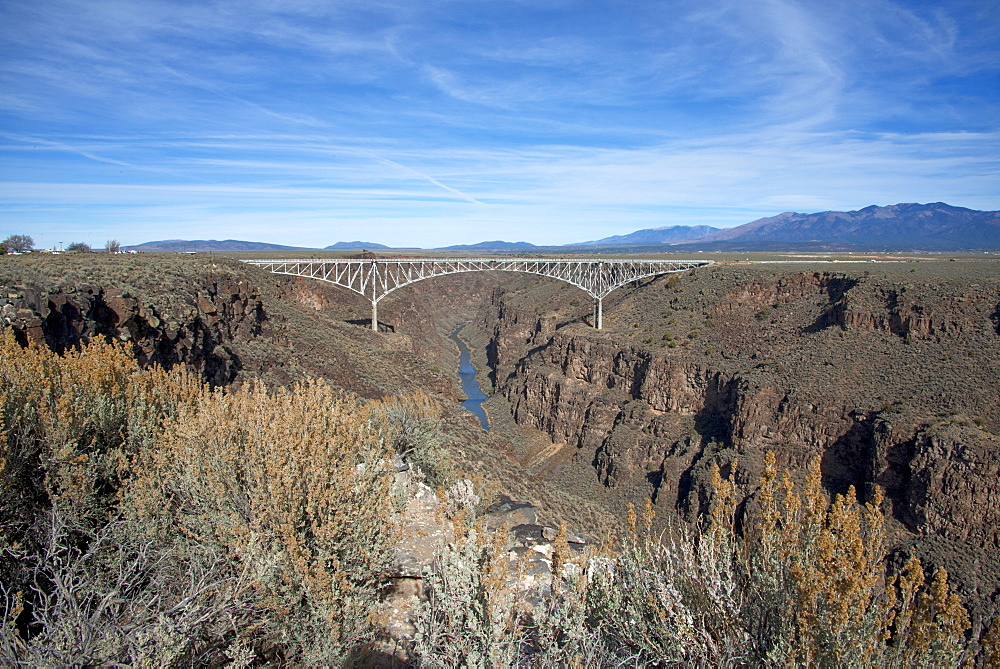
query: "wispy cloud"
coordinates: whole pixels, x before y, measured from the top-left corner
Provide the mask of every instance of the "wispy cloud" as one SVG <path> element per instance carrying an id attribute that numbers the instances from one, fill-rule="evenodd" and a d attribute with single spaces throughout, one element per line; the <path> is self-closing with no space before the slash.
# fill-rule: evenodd
<path id="1" fill-rule="evenodd" d="M 619 3 L 403 1 L 194 3 L 185 5 L 159 0 L 73 2 L 13 0 L 0 5 L 0 138 L 0 221 L 44 240 L 49 226 L 76 226 L 136 243 L 169 230 L 222 238 L 253 234 L 271 241 L 323 246 L 348 236 L 391 244 L 428 246 L 503 237 L 558 244 L 679 222 L 733 225 L 784 210 L 844 209 L 903 201 L 942 200 L 976 208 L 1000 209 L 1000 49 L 994 40 L 1000 12 L 992 3 L 928 6 L 885 0 L 812 3 L 799 0 L 729 0 Z"/>

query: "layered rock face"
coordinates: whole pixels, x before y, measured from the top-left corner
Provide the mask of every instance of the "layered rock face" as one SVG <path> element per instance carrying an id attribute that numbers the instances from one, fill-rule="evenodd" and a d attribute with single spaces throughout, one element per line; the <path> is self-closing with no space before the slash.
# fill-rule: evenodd
<path id="1" fill-rule="evenodd" d="M 379 335 L 349 322 L 367 317 L 366 305 L 346 291 L 327 291 L 317 281 L 308 284 L 273 275 L 235 260 L 193 256 L 113 256 L 93 255 L 7 258 L 0 262 L 0 318 L 24 344 L 31 340 L 61 352 L 97 336 L 119 341 L 130 347 L 141 364 L 186 365 L 213 385 L 222 386 L 257 379 L 277 386 L 308 377 L 318 377 L 368 398 L 410 392 L 416 387 L 446 395 L 453 392 L 449 374 L 427 370 L 405 336 Z"/>
<path id="2" fill-rule="evenodd" d="M 554 442 L 570 445 L 606 486 L 650 495 L 659 505 L 691 514 L 701 509 L 710 465 L 739 461 L 737 480 L 751 499 L 766 451 L 774 451 L 780 465 L 800 472 L 817 456 L 828 490 L 843 494 L 851 485 L 864 500 L 876 484 L 885 488 L 900 543 L 938 543 L 936 558 L 945 561 L 969 549 L 983 556 L 1000 548 L 1000 495 L 996 491 L 1000 465 L 1000 365 L 1000 279 L 989 264 L 928 263 L 834 273 L 772 270 L 734 266 L 703 270 L 680 279 L 660 278 L 621 296 L 605 312 L 607 330 L 599 332 L 578 321 L 556 328 L 560 316 L 534 314 L 501 298 L 494 337 L 497 390 L 507 398 L 517 422 L 545 431 Z"/>
<path id="3" fill-rule="evenodd" d="M 964 592 L 985 601 L 1000 601 L 1000 497 L 995 490 L 1000 471 L 1000 276 L 990 262 L 945 262 L 815 267 L 725 265 L 678 277 L 663 277 L 617 291 L 605 299 L 605 331 L 590 328 L 591 301 L 576 289 L 554 281 L 515 275 L 474 274 L 434 279 L 403 290 L 380 305 L 383 332 L 368 331 L 369 304 L 341 289 L 271 276 L 236 262 L 204 259 L 147 259 L 139 258 L 23 258 L 0 263 L 0 316 L 19 336 L 63 350 L 97 334 L 128 343 L 142 363 L 188 364 L 216 386 L 256 377 L 277 384 L 316 375 L 368 398 L 421 389 L 454 400 L 453 349 L 445 336 L 457 321 L 473 321 L 464 333 L 491 368 L 496 389 L 518 425 L 548 434 L 565 479 L 557 480 L 541 462 L 528 473 L 518 466 L 516 450 L 470 423 L 454 433 L 469 467 L 481 467 L 509 484 L 511 495 L 537 503 L 552 523 L 564 519 L 582 533 L 600 517 L 621 512 L 624 502 L 651 498 L 662 511 L 676 509 L 689 518 L 702 509 L 711 465 L 727 469 L 737 458 L 736 481 L 751 504 L 765 453 L 773 450 L 780 465 L 801 472 L 817 456 L 829 491 L 843 493 L 852 485 L 863 500 L 876 484 L 884 488 L 897 542 L 944 566 L 963 583 Z M 567 476 L 589 478 L 590 489 L 574 489 Z M 582 515 L 581 494 L 594 508 Z"/>
<path id="4" fill-rule="evenodd" d="M 42 291 L 32 285 L 9 291 L 0 312 L 5 322 L 11 326 L 22 343 L 33 341 L 61 352 L 101 334 L 131 344 L 140 364 L 157 363 L 168 367 L 179 363 L 188 365 L 214 385 L 225 385 L 233 381 L 240 368 L 240 362 L 231 345 L 233 341 L 250 339 L 259 335 L 267 315 L 252 283 L 247 280 L 230 277 L 210 277 L 185 305 L 167 315 L 152 300 L 142 300 L 122 290 L 88 286 L 69 290 Z"/>
<path id="5" fill-rule="evenodd" d="M 883 419 L 876 419 L 872 452 L 872 473 L 876 483 L 885 488 L 895 508 L 896 515 L 910 528 L 923 533 L 934 533 L 946 538 L 985 548 L 1000 546 L 1000 496 L 997 492 L 997 483 L 1000 479 L 1000 440 L 960 418 L 953 418 L 933 425 L 899 431 Z"/>

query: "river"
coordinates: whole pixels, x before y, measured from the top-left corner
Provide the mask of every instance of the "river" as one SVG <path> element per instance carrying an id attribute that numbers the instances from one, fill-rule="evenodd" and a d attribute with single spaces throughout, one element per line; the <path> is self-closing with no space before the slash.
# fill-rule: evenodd
<path id="1" fill-rule="evenodd" d="M 482 405 L 487 398 L 480 386 L 478 380 L 478 371 L 471 362 L 471 349 L 461 337 L 460 333 L 467 323 L 463 323 L 458 325 L 448 337 L 457 345 L 460 354 L 457 374 L 461 385 L 462 391 L 468 398 L 462 402 L 462 407 L 470 411 L 478 417 L 484 430 L 490 430 L 489 419 Z"/>

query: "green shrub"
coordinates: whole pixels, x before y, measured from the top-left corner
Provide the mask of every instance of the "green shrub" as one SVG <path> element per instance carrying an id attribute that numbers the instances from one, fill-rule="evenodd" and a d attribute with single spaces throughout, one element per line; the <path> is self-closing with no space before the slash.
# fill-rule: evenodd
<path id="1" fill-rule="evenodd" d="M 420 607 L 417 615 L 414 654 L 422 665 L 454 667 L 514 667 L 524 634 L 517 606 L 517 598 L 510 588 L 505 587 L 506 567 L 502 550 L 505 539 L 502 535 L 485 533 L 471 526 L 453 545 L 443 547 L 432 573 L 424 580 L 428 598 Z"/>
<path id="2" fill-rule="evenodd" d="M 420 470 L 431 486 L 445 485 L 453 481 L 456 476 L 455 468 L 449 455 L 441 428 L 441 409 L 437 402 L 427 394 L 419 392 L 407 397 L 398 397 L 373 407 L 373 420 L 390 435 L 394 449 L 406 462 Z"/>
<path id="3" fill-rule="evenodd" d="M 255 595 L 248 573 L 230 574 L 223 557 L 206 549 L 184 561 L 136 536 L 129 525 L 118 521 L 98 529 L 71 525 L 55 508 L 48 515 L 41 552 L 30 556 L 32 585 L 27 593 L 12 592 L 6 584 L 0 584 L 5 622 L 15 619 L 24 611 L 25 598 L 30 602 L 30 616 L 37 633 L 23 636 L 8 626 L 0 633 L 0 656 L 6 666 L 92 666 L 118 664 L 133 666 L 158 666 L 199 663 L 221 664 L 235 658 L 240 650 L 239 641 L 232 641 L 234 621 L 250 624 L 266 616 Z M 225 641 L 215 648 L 213 642 Z"/>

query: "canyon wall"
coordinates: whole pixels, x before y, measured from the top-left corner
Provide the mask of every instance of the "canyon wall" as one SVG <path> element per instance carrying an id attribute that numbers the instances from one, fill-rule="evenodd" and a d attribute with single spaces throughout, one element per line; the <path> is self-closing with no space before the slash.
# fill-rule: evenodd
<path id="1" fill-rule="evenodd" d="M 605 298 L 605 331 L 590 328 L 592 302 L 583 292 L 559 282 L 520 275 L 471 274 L 433 279 L 400 290 L 380 304 L 380 334 L 367 329 L 370 305 L 357 295 L 318 282 L 274 276 L 232 261 L 205 259 L 47 259 L 42 263 L 26 258 L 0 266 L 0 318 L 22 338 L 65 350 L 90 337 L 105 336 L 126 343 L 142 363 L 186 364 L 217 386 L 259 379 L 277 385 L 314 375 L 369 398 L 423 389 L 450 401 L 458 400 L 453 370 L 457 352 L 445 336 L 459 322 L 471 321 L 463 334 L 475 347 L 479 368 L 488 364 L 498 403 L 518 427 L 548 438 L 552 448 L 534 449 L 529 468 L 521 469 L 516 433 L 487 434 L 451 415 L 450 442 L 466 468 L 502 472 L 510 488 L 559 520 L 597 523 L 621 513 L 624 502 L 651 498 L 666 516 L 675 511 L 690 519 L 704 507 L 710 466 L 739 463 L 735 475 L 743 499 L 751 504 L 765 454 L 773 450 L 780 465 L 800 473 L 818 456 L 825 486 L 836 494 L 853 487 L 866 500 L 876 484 L 885 489 L 894 542 L 955 573 L 965 594 L 982 602 L 1000 602 L 1000 499 L 995 490 L 1000 471 L 1000 281 L 991 263 L 921 263 L 802 271 L 799 266 L 726 265 L 637 283 Z"/>
<path id="2" fill-rule="evenodd" d="M 96 337 L 105 337 L 128 343 L 141 365 L 155 363 L 167 367 L 184 363 L 213 385 L 227 385 L 235 379 L 242 365 L 233 345 L 237 342 L 246 342 L 259 336 L 268 317 L 253 285 L 249 280 L 228 276 L 209 277 L 180 304 L 167 306 L 133 296 L 126 290 L 98 285 L 48 289 L 29 284 L 8 286 L 0 308 L 0 318 L 11 327 L 22 345 L 32 342 L 45 345 L 60 353 Z"/>
<path id="3" fill-rule="evenodd" d="M 335 385 L 369 398 L 411 392 L 416 386 L 446 396 L 454 393 L 449 373 L 427 368 L 406 335 L 378 334 L 359 326 L 368 314 L 364 300 L 340 289 L 326 288 L 321 283 L 276 276 L 231 259 L 190 256 L 108 256 L 96 255 L 8 259 L 0 265 L 0 321 L 11 328 L 22 343 L 35 342 L 61 352 L 97 336 L 128 345 L 141 364 L 186 365 L 215 387 L 257 380 L 276 386 L 311 377 L 323 378 Z"/>
<path id="4" fill-rule="evenodd" d="M 943 263 L 885 272 L 796 272 L 727 267 L 697 272 L 679 279 L 661 278 L 634 289 L 605 314 L 607 331 L 595 331 L 580 319 L 557 328 L 560 316 L 515 305 L 500 296 L 492 341 L 497 390 L 506 398 L 516 422 L 546 432 L 553 442 L 574 448 L 577 460 L 591 464 L 593 475 L 610 488 L 623 488 L 690 517 L 704 507 L 710 467 L 739 461 L 736 478 L 745 499 L 751 500 L 767 451 L 775 452 L 779 464 L 801 474 L 814 457 L 819 457 L 824 484 L 831 493 L 844 493 L 853 485 L 861 501 L 868 499 L 875 484 L 884 488 L 895 541 L 965 574 L 965 590 L 1000 599 L 1000 565 L 994 556 L 1000 545 L 1000 495 L 995 491 L 1000 467 L 1000 335 L 997 324 L 1000 278 L 981 268 L 965 276 Z M 975 570 L 963 565 L 970 551 L 977 556 Z"/>

